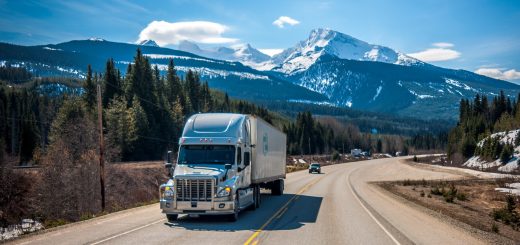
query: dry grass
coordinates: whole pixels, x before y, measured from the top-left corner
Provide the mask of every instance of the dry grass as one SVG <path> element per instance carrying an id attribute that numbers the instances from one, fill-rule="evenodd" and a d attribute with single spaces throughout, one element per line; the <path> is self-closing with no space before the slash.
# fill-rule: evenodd
<path id="1" fill-rule="evenodd" d="M 472 179 L 449 181 L 439 180 L 434 181 L 418 180 L 407 180 L 392 182 L 381 182 L 376 184 L 395 194 L 420 205 L 431 209 L 468 224 L 474 227 L 484 231 L 498 233 L 517 242 L 520 242 L 520 232 L 514 229 L 510 226 L 495 220 L 491 217 L 491 213 L 495 210 L 503 208 L 506 204 L 505 200 L 507 194 L 496 191 L 495 188 L 505 186 L 506 183 L 512 183 L 516 181 L 512 179 L 496 179 L 492 180 Z M 448 190 L 454 186 L 458 194 L 463 194 L 464 198 L 455 197 L 452 202 L 446 201 L 446 195 L 441 194 L 449 191 Z M 517 211 L 520 211 L 517 206 Z"/>

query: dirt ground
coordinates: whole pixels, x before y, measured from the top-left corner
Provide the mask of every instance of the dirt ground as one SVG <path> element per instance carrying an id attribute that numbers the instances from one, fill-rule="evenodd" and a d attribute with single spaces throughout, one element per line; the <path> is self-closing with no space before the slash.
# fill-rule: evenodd
<path id="1" fill-rule="evenodd" d="M 520 232 L 517 227 L 515 230 L 511 225 L 507 225 L 499 220 L 494 220 L 491 214 L 495 210 L 506 207 L 506 193 L 496 191 L 494 188 L 505 187 L 507 183 L 519 182 L 512 179 L 495 179 L 491 180 L 473 179 L 466 180 L 446 181 L 405 180 L 396 182 L 380 182 L 375 184 L 395 194 L 415 203 L 468 224 L 478 229 L 488 232 L 494 232 L 520 243 Z M 438 192 L 442 191 L 448 192 L 452 185 L 456 189 L 456 194 L 452 203 L 446 201 L 446 197 Z M 515 211 L 520 212 L 519 203 L 519 198 L 515 196 L 517 206 Z"/>

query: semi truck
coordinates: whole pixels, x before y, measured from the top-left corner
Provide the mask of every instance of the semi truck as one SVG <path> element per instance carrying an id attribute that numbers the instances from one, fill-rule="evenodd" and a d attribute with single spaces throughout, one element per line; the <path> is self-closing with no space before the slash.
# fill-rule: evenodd
<path id="1" fill-rule="evenodd" d="M 227 215 L 231 221 L 236 221 L 240 211 L 247 209 L 255 209 L 260 207 L 261 199 L 260 192 L 261 188 L 270 190 L 272 195 L 282 195 L 284 190 L 286 151 L 286 135 L 282 132 L 257 116 L 240 114 L 224 113 L 200 113 L 192 116 L 187 120 L 180 138 L 176 164 L 171 161 L 171 151 L 168 154 L 165 166 L 169 171 L 169 180 L 164 184 L 160 186 L 160 207 L 170 223 L 174 222 L 180 214 L 197 215 Z"/>

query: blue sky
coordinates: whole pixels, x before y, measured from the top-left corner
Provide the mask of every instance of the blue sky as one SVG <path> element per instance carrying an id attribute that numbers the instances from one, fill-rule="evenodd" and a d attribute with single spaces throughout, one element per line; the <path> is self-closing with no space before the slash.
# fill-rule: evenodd
<path id="1" fill-rule="evenodd" d="M 321 27 L 334 29 L 370 43 L 384 45 L 408 54 L 414 54 L 438 66 L 474 71 L 520 83 L 520 1 L 481 0 L 391 1 L 345 1 L 337 0 L 315 1 L 306 0 L 292 1 L 212 1 L 190 0 L 166 1 L 130 1 L 124 0 L 86 1 L 18 1 L 0 0 L 0 41 L 28 45 L 55 43 L 92 37 L 100 37 L 111 41 L 136 42 L 144 29 L 151 37 L 163 28 L 170 29 L 176 37 L 168 43 L 167 37 L 162 44 L 173 48 L 176 41 L 183 38 L 202 40 L 202 46 L 227 46 L 239 43 L 249 43 L 258 49 L 282 49 L 290 47 L 308 36 L 311 29 Z M 284 21 L 273 23 L 282 16 Z"/>

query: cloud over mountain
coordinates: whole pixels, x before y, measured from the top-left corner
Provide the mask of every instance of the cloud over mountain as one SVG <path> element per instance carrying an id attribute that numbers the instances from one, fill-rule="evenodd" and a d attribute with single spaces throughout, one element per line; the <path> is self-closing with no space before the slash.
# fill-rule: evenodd
<path id="1" fill-rule="evenodd" d="M 491 77 L 496 79 L 507 80 L 507 81 L 516 80 L 520 79 L 520 71 L 518 71 L 514 69 L 506 70 L 508 69 L 498 68 L 480 68 L 475 71 L 475 73 L 486 76 Z"/>
<path id="2" fill-rule="evenodd" d="M 425 62 L 431 62 L 451 60 L 459 58 L 461 55 L 460 51 L 453 50 L 454 44 L 445 42 L 432 43 L 433 47 L 422 51 L 407 54 L 407 55 Z"/>
<path id="3" fill-rule="evenodd" d="M 200 43 L 212 44 L 227 43 L 232 43 L 238 41 L 238 39 L 226 37 L 222 35 L 230 28 L 225 25 L 218 23 L 206 21 L 173 22 L 159 21 L 152 21 L 140 32 L 138 42 L 146 40 L 154 40 L 157 44 L 161 46 L 173 44 L 175 45 L 182 41 L 190 41 Z"/>
<path id="4" fill-rule="evenodd" d="M 273 22 L 273 25 L 275 25 L 279 27 L 279 28 L 283 28 L 286 26 L 284 25 L 289 25 L 293 26 L 298 24 L 300 23 L 299 21 L 287 16 L 281 16 Z"/>

